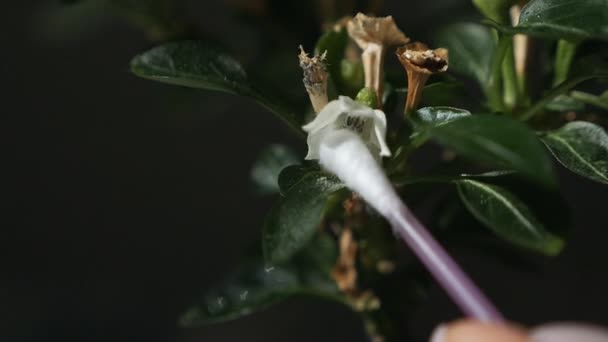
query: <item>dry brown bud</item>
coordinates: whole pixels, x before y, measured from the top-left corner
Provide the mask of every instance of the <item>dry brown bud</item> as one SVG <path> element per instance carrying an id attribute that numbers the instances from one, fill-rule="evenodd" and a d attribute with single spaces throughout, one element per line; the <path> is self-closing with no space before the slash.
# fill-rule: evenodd
<path id="1" fill-rule="evenodd" d="M 356 291 L 357 271 L 355 264 L 356 263 L 357 247 L 357 242 L 355 241 L 351 230 L 347 228 L 342 230 L 339 241 L 340 254 L 332 270 L 332 276 L 336 282 L 337 285 L 340 290 L 347 293 L 352 293 Z"/>
<path id="2" fill-rule="evenodd" d="M 303 83 L 309 95 L 313 108 L 316 113 L 319 113 L 328 102 L 327 89 L 328 74 L 326 60 L 326 51 L 321 55 L 317 55 L 311 58 L 303 49 L 301 45 L 299 57 L 300 65 L 303 71 Z"/>

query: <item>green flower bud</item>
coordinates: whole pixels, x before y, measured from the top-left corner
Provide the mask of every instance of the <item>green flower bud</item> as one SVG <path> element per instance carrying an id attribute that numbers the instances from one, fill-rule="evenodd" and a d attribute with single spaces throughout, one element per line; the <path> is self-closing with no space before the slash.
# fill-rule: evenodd
<path id="1" fill-rule="evenodd" d="M 365 87 L 360 90 L 356 96 L 356 101 L 365 105 L 371 108 L 377 108 L 378 102 L 378 100 L 375 91 L 368 87 Z"/>

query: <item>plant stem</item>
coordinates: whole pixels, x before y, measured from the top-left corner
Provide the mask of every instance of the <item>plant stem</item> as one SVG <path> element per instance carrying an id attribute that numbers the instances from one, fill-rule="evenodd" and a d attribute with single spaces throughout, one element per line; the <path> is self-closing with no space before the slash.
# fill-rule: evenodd
<path id="1" fill-rule="evenodd" d="M 527 95 L 526 91 L 527 85 L 527 78 L 526 80 L 529 55 L 531 48 L 531 42 L 530 37 L 522 34 L 515 34 L 513 37 L 513 44 L 515 63 L 515 68 L 518 80 L 520 103 L 525 103 L 527 100 Z M 510 11 L 511 23 L 512 26 L 516 26 L 519 22 L 522 7 L 529 1 L 527 0 L 523 0 L 511 7 Z"/>
<path id="2" fill-rule="evenodd" d="M 578 45 L 580 43 L 566 40 L 558 40 L 554 64 L 554 73 L 553 86 L 556 86 L 563 82 L 567 79 L 570 67 Z"/>
<path id="3" fill-rule="evenodd" d="M 521 97 L 519 87 L 519 83 L 515 68 L 515 58 L 513 48 L 513 41 L 511 37 L 506 36 L 499 39 L 505 39 L 507 46 L 502 66 L 503 88 L 504 92 L 503 99 L 506 110 L 512 110 L 519 105 Z"/>
<path id="4" fill-rule="evenodd" d="M 505 54 L 509 49 L 510 41 L 510 37 L 505 38 L 505 35 L 501 34 L 500 33 L 497 47 L 494 54 L 489 77 L 487 83 L 487 92 L 490 108 L 494 111 L 502 111 L 504 107 L 502 92 L 501 75 L 501 70 Z"/>
<path id="5" fill-rule="evenodd" d="M 549 91 L 546 95 L 529 108 L 520 116 L 520 120 L 525 121 L 529 120 L 544 109 L 545 105 L 551 101 L 558 96 L 565 93 L 580 83 L 589 79 L 594 78 L 594 76 L 581 76 L 570 79 L 563 82 Z"/>
<path id="6" fill-rule="evenodd" d="M 572 91 L 570 94 L 571 97 L 575 99 L 579 100 L 583 102 L 603 109 L 608 110 L 608 100 L 604 100 L 599 96 L 580 91 Z"/>

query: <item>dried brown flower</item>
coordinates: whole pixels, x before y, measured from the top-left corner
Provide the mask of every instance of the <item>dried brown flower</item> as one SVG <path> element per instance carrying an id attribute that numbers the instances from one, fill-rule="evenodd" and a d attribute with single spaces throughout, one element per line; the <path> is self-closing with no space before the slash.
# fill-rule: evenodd
<path id="1" fill-rule="evenodd" d="M 347 293 L 353 293 L 356 289 L 357 271 L 355 266 L 357 250 L 357 244 L 353 237 L 352 231 L 347 228 L 343 229 L 339 239 L 340 254 L 338 259 L 332 270 L 332 275 L 339 289 Z"/>
<path id="2" fill-rule="evenodd" d="M 372 17 L 359 13 L 348 22 L 347 28 L 350 36 L 359 46 L 363 50 L 362 54 L 362 58 L 365 74 L 365 86 L 375 90 L 380 106 L 383 93 L 384 61 L 386 48 L 390 46 L 399 45 L 409 42 L 409 38 L 398 28 L 391 16 L 383 17 Z"/>
<path id="3" fill-rule="evenodd" d="M 406 71 L 408 79 L 408 93 L 405 108 L 406 114 L 413 110 L 417 107 L 421 97 L 424 86 L 430 75 L 445 72 L 448 68 L 448 53 L 447 49 L 439 48 L 434 50 L 430 49 L 424 43 L 416 42 L 404 46 L 397 49 L 396 53 L 398 58 Z"/>

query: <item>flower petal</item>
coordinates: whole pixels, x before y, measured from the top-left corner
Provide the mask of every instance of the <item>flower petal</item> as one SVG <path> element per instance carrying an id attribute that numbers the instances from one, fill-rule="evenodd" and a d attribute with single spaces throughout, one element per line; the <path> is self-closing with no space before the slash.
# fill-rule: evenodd
<path id="1" fill-rule="evenodd" d="M 341 130 L 346 128 L 354 133 L 358 134 L 360 138 L 368 147 L 369 151 L 376 157 L 392 155 L 385 141 L 386 135 L 387 123 L 385 115 L 381 110 L 375 110 L 346 96 L 341 96 L 336 100 L 329 102 L 313 121 L 302 128 L 308 132 L 307 142 L 309 149 L 305 159 L 319 159 L 319 149 L 324 139 L 333 135 L 336 131 Z M 354 122 L 356 127 L 350 127 Z M 364 119 L 364 121 L 358 120 L 356 118 Z M 346 122 L 352 122 L 348 125 Z M 361 126 L 360 123 L 366 123 Z"/>
<path id="2" fill-rule="evenodd" d="M 315 118 L 313 121 L 303 126 L 302 129 L 309 133 L 314 132 L 330 124 L 337 119 L 337 118 L 343 111 L 343 105 L 342 101 L 338 100 L 333 100 L 327 104 Z"/>
<path id="3" fill-rule="evenodd" d="M 310 134 L 309 134 L 307 138 L 308 152 L 306 156 L 305 155 L 305 160 L 315 160 L 319 159 L 319 151 L 320 145 L 325 136 L 328 135 L 329 131 L 334 131 L 333 127 L 327 126 Z"/>

